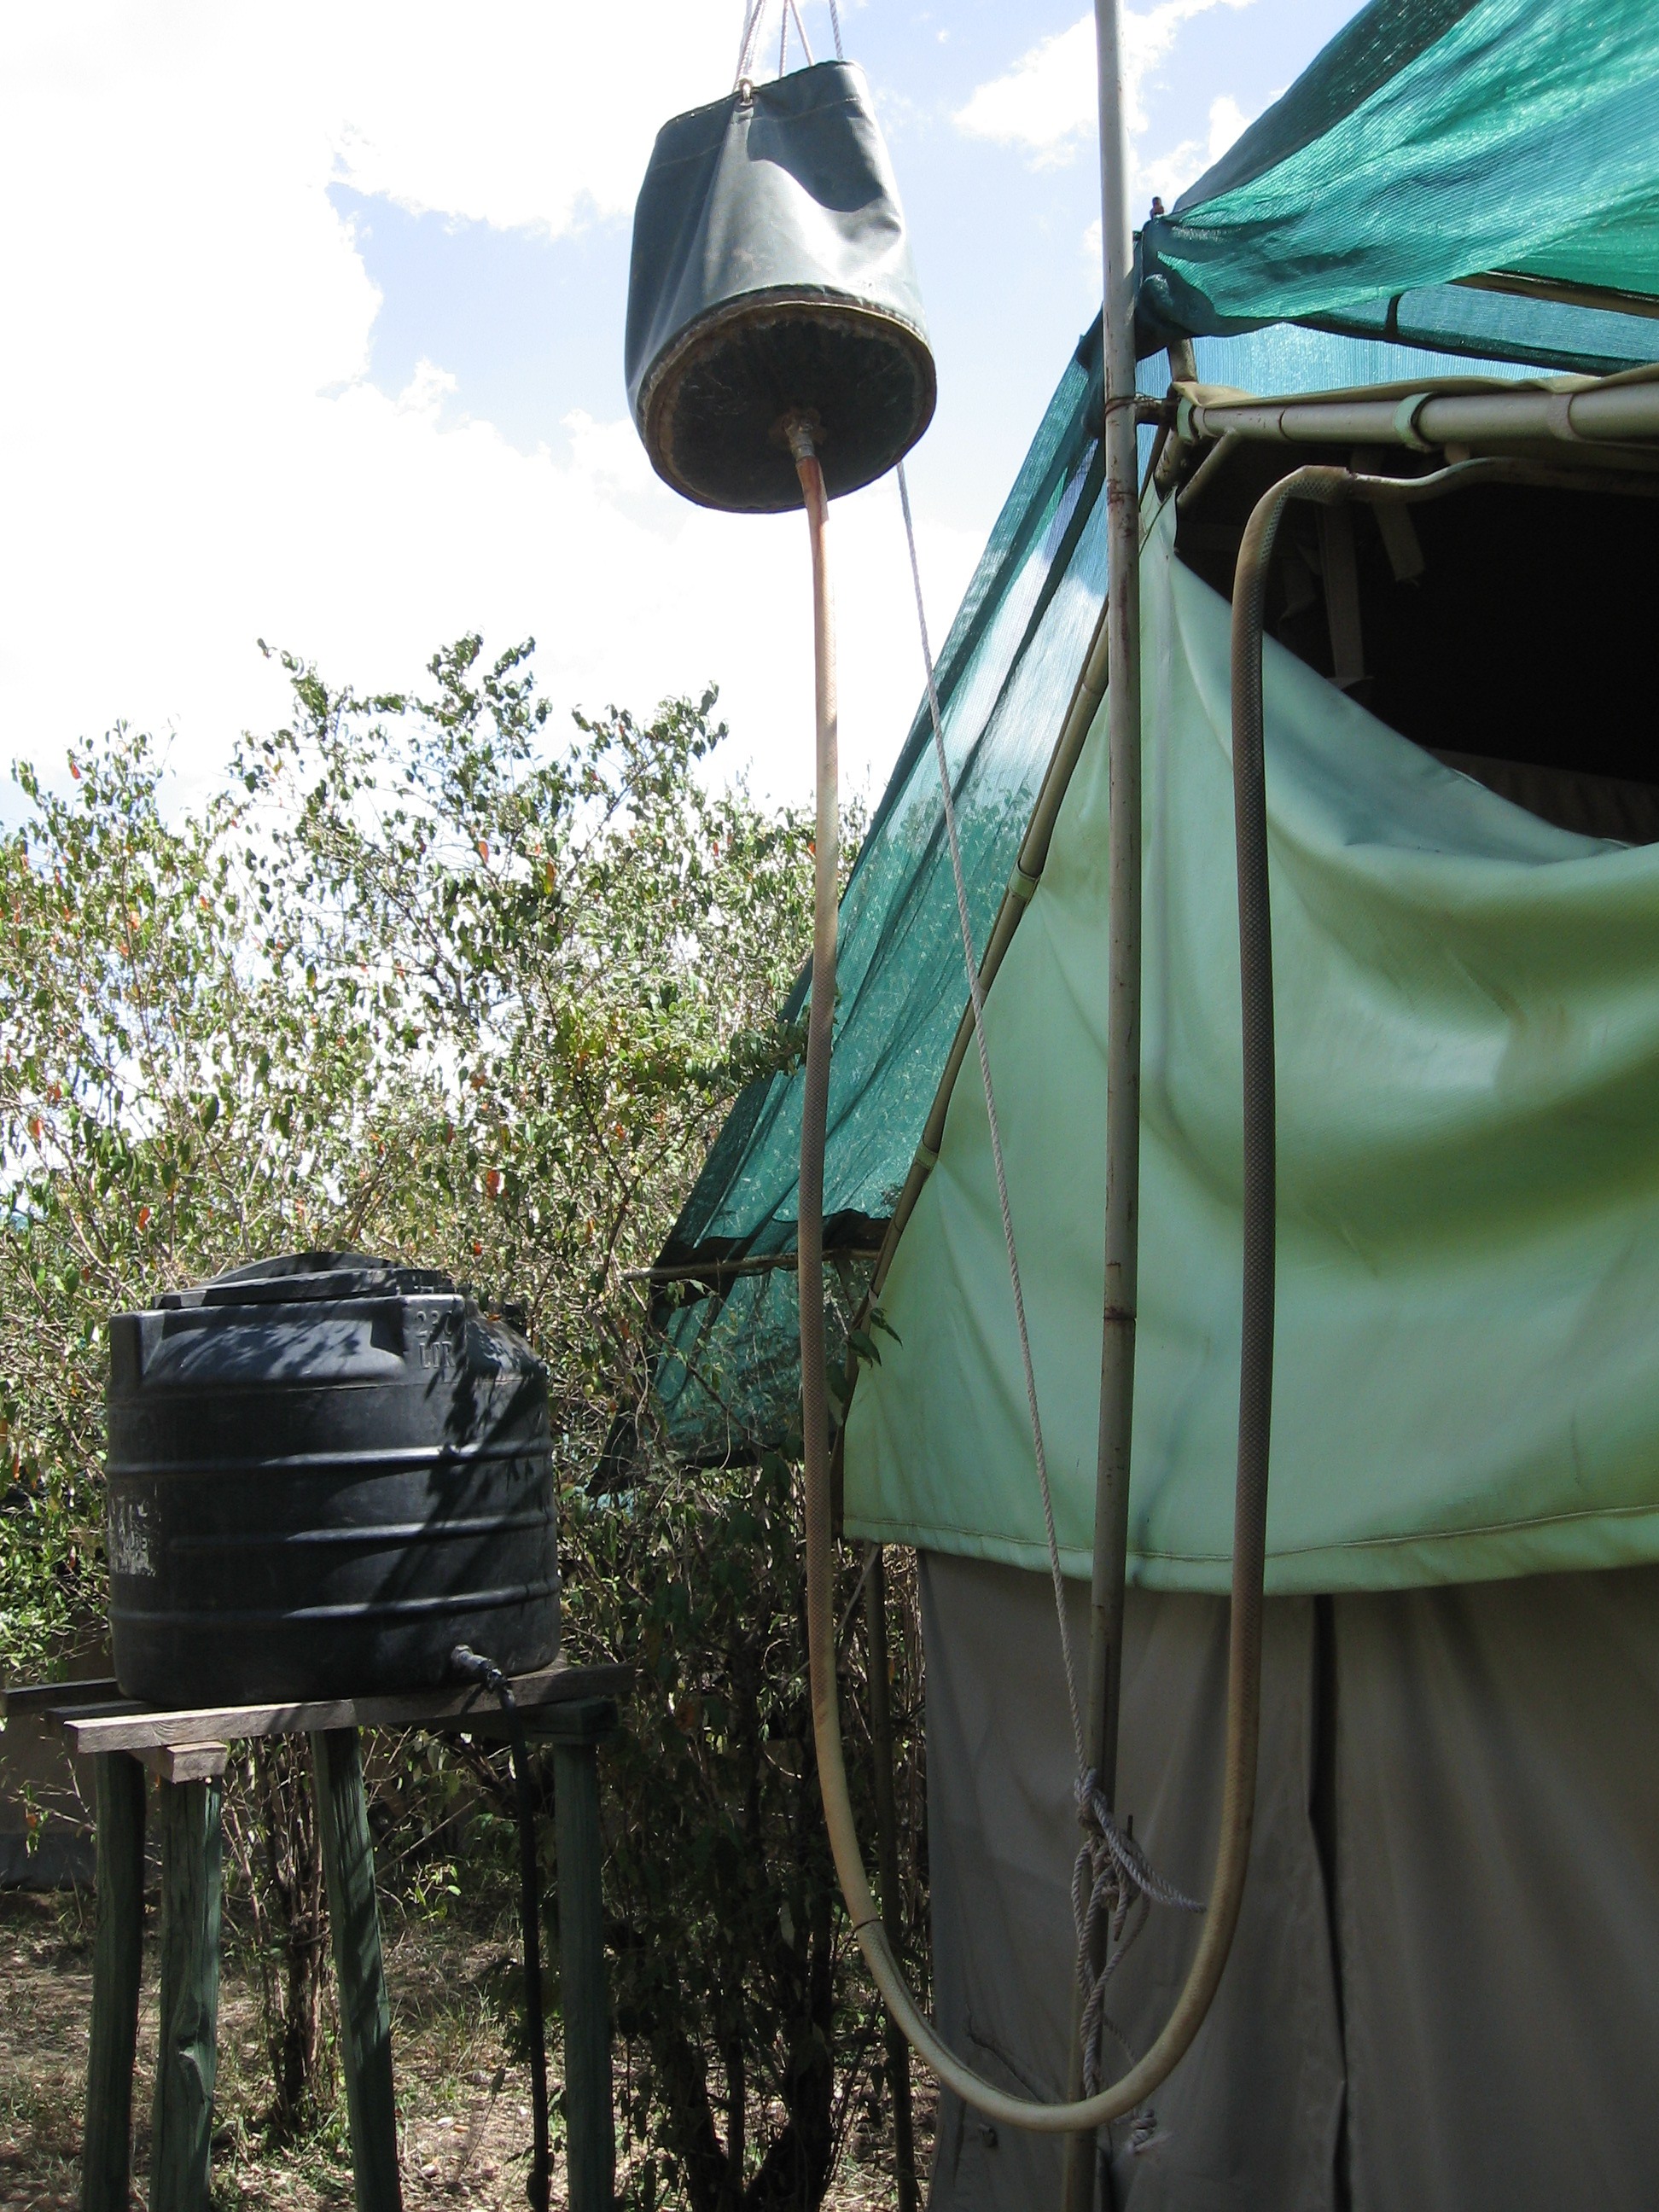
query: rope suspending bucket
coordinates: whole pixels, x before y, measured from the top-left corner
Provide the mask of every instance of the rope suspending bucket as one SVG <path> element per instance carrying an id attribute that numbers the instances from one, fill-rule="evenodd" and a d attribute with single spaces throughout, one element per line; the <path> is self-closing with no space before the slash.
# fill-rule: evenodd
<path id="1" fill-rule="evenodd" d="M 926 430 L 935 404 L 935 373 L 896 187 L 860 68 L 827 61 L 759 85 L 744 82 L 724 99 L 670 120 L 659 131 L 635 210 L 626 341 L 626 379 L 636 425 L 656 471 L 679 492 L 706 506 L 742 513 L 799 508 L 802 488 L 782 422 L 793 416 L 808 423 L 830 497 L 859 489 L 889 471 Z"/>

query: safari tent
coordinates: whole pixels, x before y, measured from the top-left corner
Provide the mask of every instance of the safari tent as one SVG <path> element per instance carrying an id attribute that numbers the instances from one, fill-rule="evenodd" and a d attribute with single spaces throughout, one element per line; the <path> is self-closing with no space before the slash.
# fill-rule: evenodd
<path id="1" fill-rule="evenodd" d="M 1168 2084 L 1111 2138 L 1112 2189 L 1120 2205 L 1450 2212 L 1652 2203 L 1659 2193 L 1659 826 L 1653 712 L 1659 633 L 1659 15 L 1633 0 L 1375 0 L 1204 179 L 1139 235 L 1144 916 L 1139 1319 L 1119 1802 L 1161 1875 L 1201 1897 L 1217 1830 L 1239 1352 L 1240 1025 L 1231 754 L 1230 603 L 1245 523 L 1270 486 L 1303 463 L 1455 483 L 1420 505 L 1286 511 L 1265 594 L 1263 716 L 1278 1036 L 1278 1309 L 1259 1790 L 1243 1916 L 1214 2009 Z M 939 787 L 923 708 L 895 768 L 843 900 L 824 1212 L 837 1362 L 854 1316 L 873 1300 L 890 1327 L 878 1364 L 850 1362 L 839 1461 L 844 1535 L 919 1553 L 925 1615 L 935 2015 L 948 2043 L 995 2081 L 1048 2100 L 1064 2095 L 1074 1972 L 1073 1753 L 985 1102 L 976 1074 Z M 1098 325 L 1068 362 L 939 659 L 939 687 L 1074 1642 L 1086 1643 L 1103 1304 L 1106 777 L 1102 351 Z M 777 1074 L 743 1096 L 659 1260 L 659 1396 L 683 1452 L 725 1458 L 787 1443 L 799 1426 L 794 1249 L 800 1076 Z M 935 2208 L 1055 2204 L 1062 2150 L 945 2100 L 931 2190 Z M 1165 2017 L 1194 1940 L 1188 1915 L 1156 1911 L 1109 1991 L 1113 2034 L 1139 2053 Z"/>

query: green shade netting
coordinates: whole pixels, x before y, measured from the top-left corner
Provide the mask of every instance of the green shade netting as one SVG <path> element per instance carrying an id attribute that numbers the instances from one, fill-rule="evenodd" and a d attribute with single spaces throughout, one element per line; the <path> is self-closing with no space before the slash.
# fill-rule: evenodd
<path id="1" fill-rule="evenodd" d="M 1267 1582 L 1273 1592 L 1373 1589 L 1659 1559 L 1659 847 L 1622 848 L 1571 834 L 1522 811 L 1389 730 L 1270 638 L 1264 654 L 1279 1134 L 1279 1295 Z M 1173 556 L 1173 511 L 1164 513 L 1144 552 L 1146 913 L 1140 1306 L 1130 1519 L 1131 1575 L 1153 1587 L 1224 1591 L 1231 1553 L 1239 1346 L 1240 1054 L 1226 603 Z M 1103 1291 L 1106 785 L 1103 711 L 1073 778 L 1043 878 L 988 1000 L 987 1022 L 1060 1536 L 1068 1572 L 1090 1571 Z M 971 1073 L 956 1085 L 939 1161 L 897 1249 L 882 1302 L 900 1338 L 860 1379 L 847 1428 L 845 1510 L 848 1534 L 1039 1566 L 1043 1532 L 983 1101 Z"/>
<path id="2" fill-rule="evenodd" d="M 1106 578 L 1098 435 L 1101 406 L 1097 325 L 1067 366 L 939 659 L 939 684 L 974 931 L 983 951 L 1103 603 Z M 914 1156 L 967 994 L 930 727 L 919 710 L 843 897 L 826 1178 L 834 1356 Z M 723 1130 L 660 1258 L 665 1268 L 704 1267 L 702 1279 L 662 1285 L 656 1314 L 666 1343 L 654 1376 L 673 1443 L 687 1457 L 715 1458 L 785 1444 L 799 1425 L 798 1311 L 790 1261 L 795 1237 L 801 1082 L 799 1073 L 751 1084 Z M 1198 345 L 1205 379 L 1261 390 L 1314 390 L 1467 369 L 1465 360 L 1306 330 L 1283 328 Z M 1145 388 L 1162 392 L 1168 374 L 1162 361 L 1144 364 Z M 797 1016 L 807 999 L 804 975 L 785 1010 Z"/>
<path id="3" fill-rule="evenodd" d="M 1104 573 L 1097 432 L 1101 392 L 1097 332 L 1086 338 L 1066 368 L 939 658 L 938 680 L 974 929 L 981 945 L 989 931 L 1102 602 Z M 842 1316 L 856 1295 L 908 1169 L 964 1000 L 962 953 L 930 726 L 919 711 L 866 836 L 842 902 L 825 1184 L 827 1243 L 838 1257 L 832 1304 Z M 663 1266 L 760 1264 L 756 1273 L 716 1278 L 719 1295 L 668 1289 L 658 1304 L 669 1346 L 655 1377 L 676 1445 L 689 1455 L 717 1455 L 781 1442 L 798 1422 L 797 1310 L 792 1274 L 763 1263 L 794 1251 L 802 1082 L 799 1072 L 750 1085 L 724 1128 L 661 1258 Z M 805 1009 L 810 981 L 804 973 L 784 1010 L 793 1018 Z"/>
<path id="4" fill-rule="evenodd" d="M 1435 319 L 1449 311 L 1426 294 L 1464 278 L 1498 272 L 1659 299 L 1659 8 L 1637 0 L 1374 0 L 1166 217 L 1151 220 L 1140 239 L 1139 313 L 1148 335 L 1215 332 L 1285 319 L 1347 319 L 1402 294 L 1416 294 L 1417 335 L 1439 345 L 1452 343 Z M 1518 302 L 1499 301 L 1485 308 L 1481 343 L 1514 356 L 1504 332 L 1522 327 Z"/>

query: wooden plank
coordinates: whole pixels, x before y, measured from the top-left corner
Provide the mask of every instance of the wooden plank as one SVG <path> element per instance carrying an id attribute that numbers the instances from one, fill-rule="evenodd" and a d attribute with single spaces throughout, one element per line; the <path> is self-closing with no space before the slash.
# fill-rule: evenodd
<path id="1" fill-rule="evenodd" d="M 347 1728 L 312 1733 L 311 1741 L 338 1994 L 341 2035 L 357 2212 L 402 2212 L 389 2002 L 385 1982 L 372 1847 L 357 1730 Z"/>
<path id="2" fill-rule="evenodd" d="M 597 1745 L 616 1732 L 618 1723 L 618 1706 L 615 1697 L 605 1696 L 544 1705 L 520 1713 L 527 1736 L 539 1741 L 562 1741 Z M 505 1733 L 505 1719 L 497 1707 L 469 1721 L 465 1732 L 472 1735 Z"/>
<path id="3" fill-rule="evenodd" d="M 368 1726 L 470 1725 L 473 1715 L 495 1710 L 493 1693 L 476 1684 L 461 1690 L 435 1690 L 403 1695 L 271 1705 L 176 1709 L 138 1708 L 103 1714 L 64 1716 L 62 1729 L 76 1753 L 100 1753 L 118 1749 L 141 1751 L 165 1745 Z M 550 1704 L 626 1694 L 634 1673 L 628 1666 L 555 1666 L 514 1680 L 514 1694 L 526 1711 Z"/>
<path id="4" fill-rule="evenodd" d="M 590 1698 L 526 1716 L 527 1726 L 538 1735 L 597 1746 L 616 1732 L 619 1718 L 617 1699 L 608 1696 Z"/>
<path id="5" fill-rule="evenodd" d="M 162 1858 L 160 2005 L 151 2149 L 150 2212 L 209 2212 L 210 2146 L 216 2076 L 222 1867 L 221 1784 L 216 1779 L 161 1784 L 156 1797 Z"/>
<path id="6" fill-rule="evenodd" d="M 0 1688 L 0 1717 L 8 1719 L 50 1712 L 77 1705 L 109 1704 L 119 1698 L 119 1685 L 111 1677 L 77 1681 L 14 1686 Z"/>
<path id="7" fill-rule="evenodd" d="M 228 1744 L 203 1742 L 153 1747 L 142 1754 L 145 1766 L 162 1781 L 172 1784 L 206 1780 L 222 1780 L 229 1759 Z"/>
<path id="8" fill-rule="evenodd" d="M 598 1702 L 587 1713 L 572 1712 L 568 1729 L 554 1736 L 560 1973 L 566 2080 L 568 2187 L 570 2212 L 613 2212 L 615 2160 L 609 1996 L 604 1948 L 601 1888 L 602 1853 L 597 1778 L 597 1741 L 615 1724 L 615 1711 Z"/>
<path id="9" fill-rule="evenodd" d="M 45 1724 L 62 1735 L 71 1721 L 77 1725 L 91 1719 L 118 1718 L 143 1713 L 149 1710 L 141 1700 L 118 1698 L 85 1705 L 54 1705 L 45 1709 Z M 76 1747 L 71 1743 L 69 1747 L 73 1753 Z"/>
<path id="10" fill-rule="evenodd" d="M 129 2212 L 131 2095 L 142 1966 L 146 1779 L 143 1767 L 125 1753 L 111 1753 L 96 1761 L 96 1928 L 94 1946 L 92 2009 L 82 2156 L 81 2212 Z"/>

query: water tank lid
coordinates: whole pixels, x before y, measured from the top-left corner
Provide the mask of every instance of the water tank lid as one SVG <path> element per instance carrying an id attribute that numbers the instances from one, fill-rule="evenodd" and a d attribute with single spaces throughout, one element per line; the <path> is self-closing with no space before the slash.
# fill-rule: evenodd
<path id="1" fill-rule="evenodd" d="M 374 1297 L 457 1295 L 457 1285 L 443 1272 L 407 1266 L 385 1257 L 359 1253 L 316 1250 L 281 1255 L 240 1267 L 198 1285 L 162 1293 L 155 1303 L 159 1310 L 173 1311 L 206 1307 L 346 1300 Z"/>
<path id="2" fill-rule="evenodd" d="M 781 422 L 792 413 L 811 421 L 830 495 L 853 490 L 890 469 L 927 427 L 936 398 L 934 369 L 896 186 L 861 72 L 854 64 L 826 61 L 738 91 L 665 124 L 658 137 L 635 213 L 626 343 L 626 378 L 635 422 L 657 472 L 694 501 L 728 511 L 775 512 L 800 506 L 800 488 Z"/>

